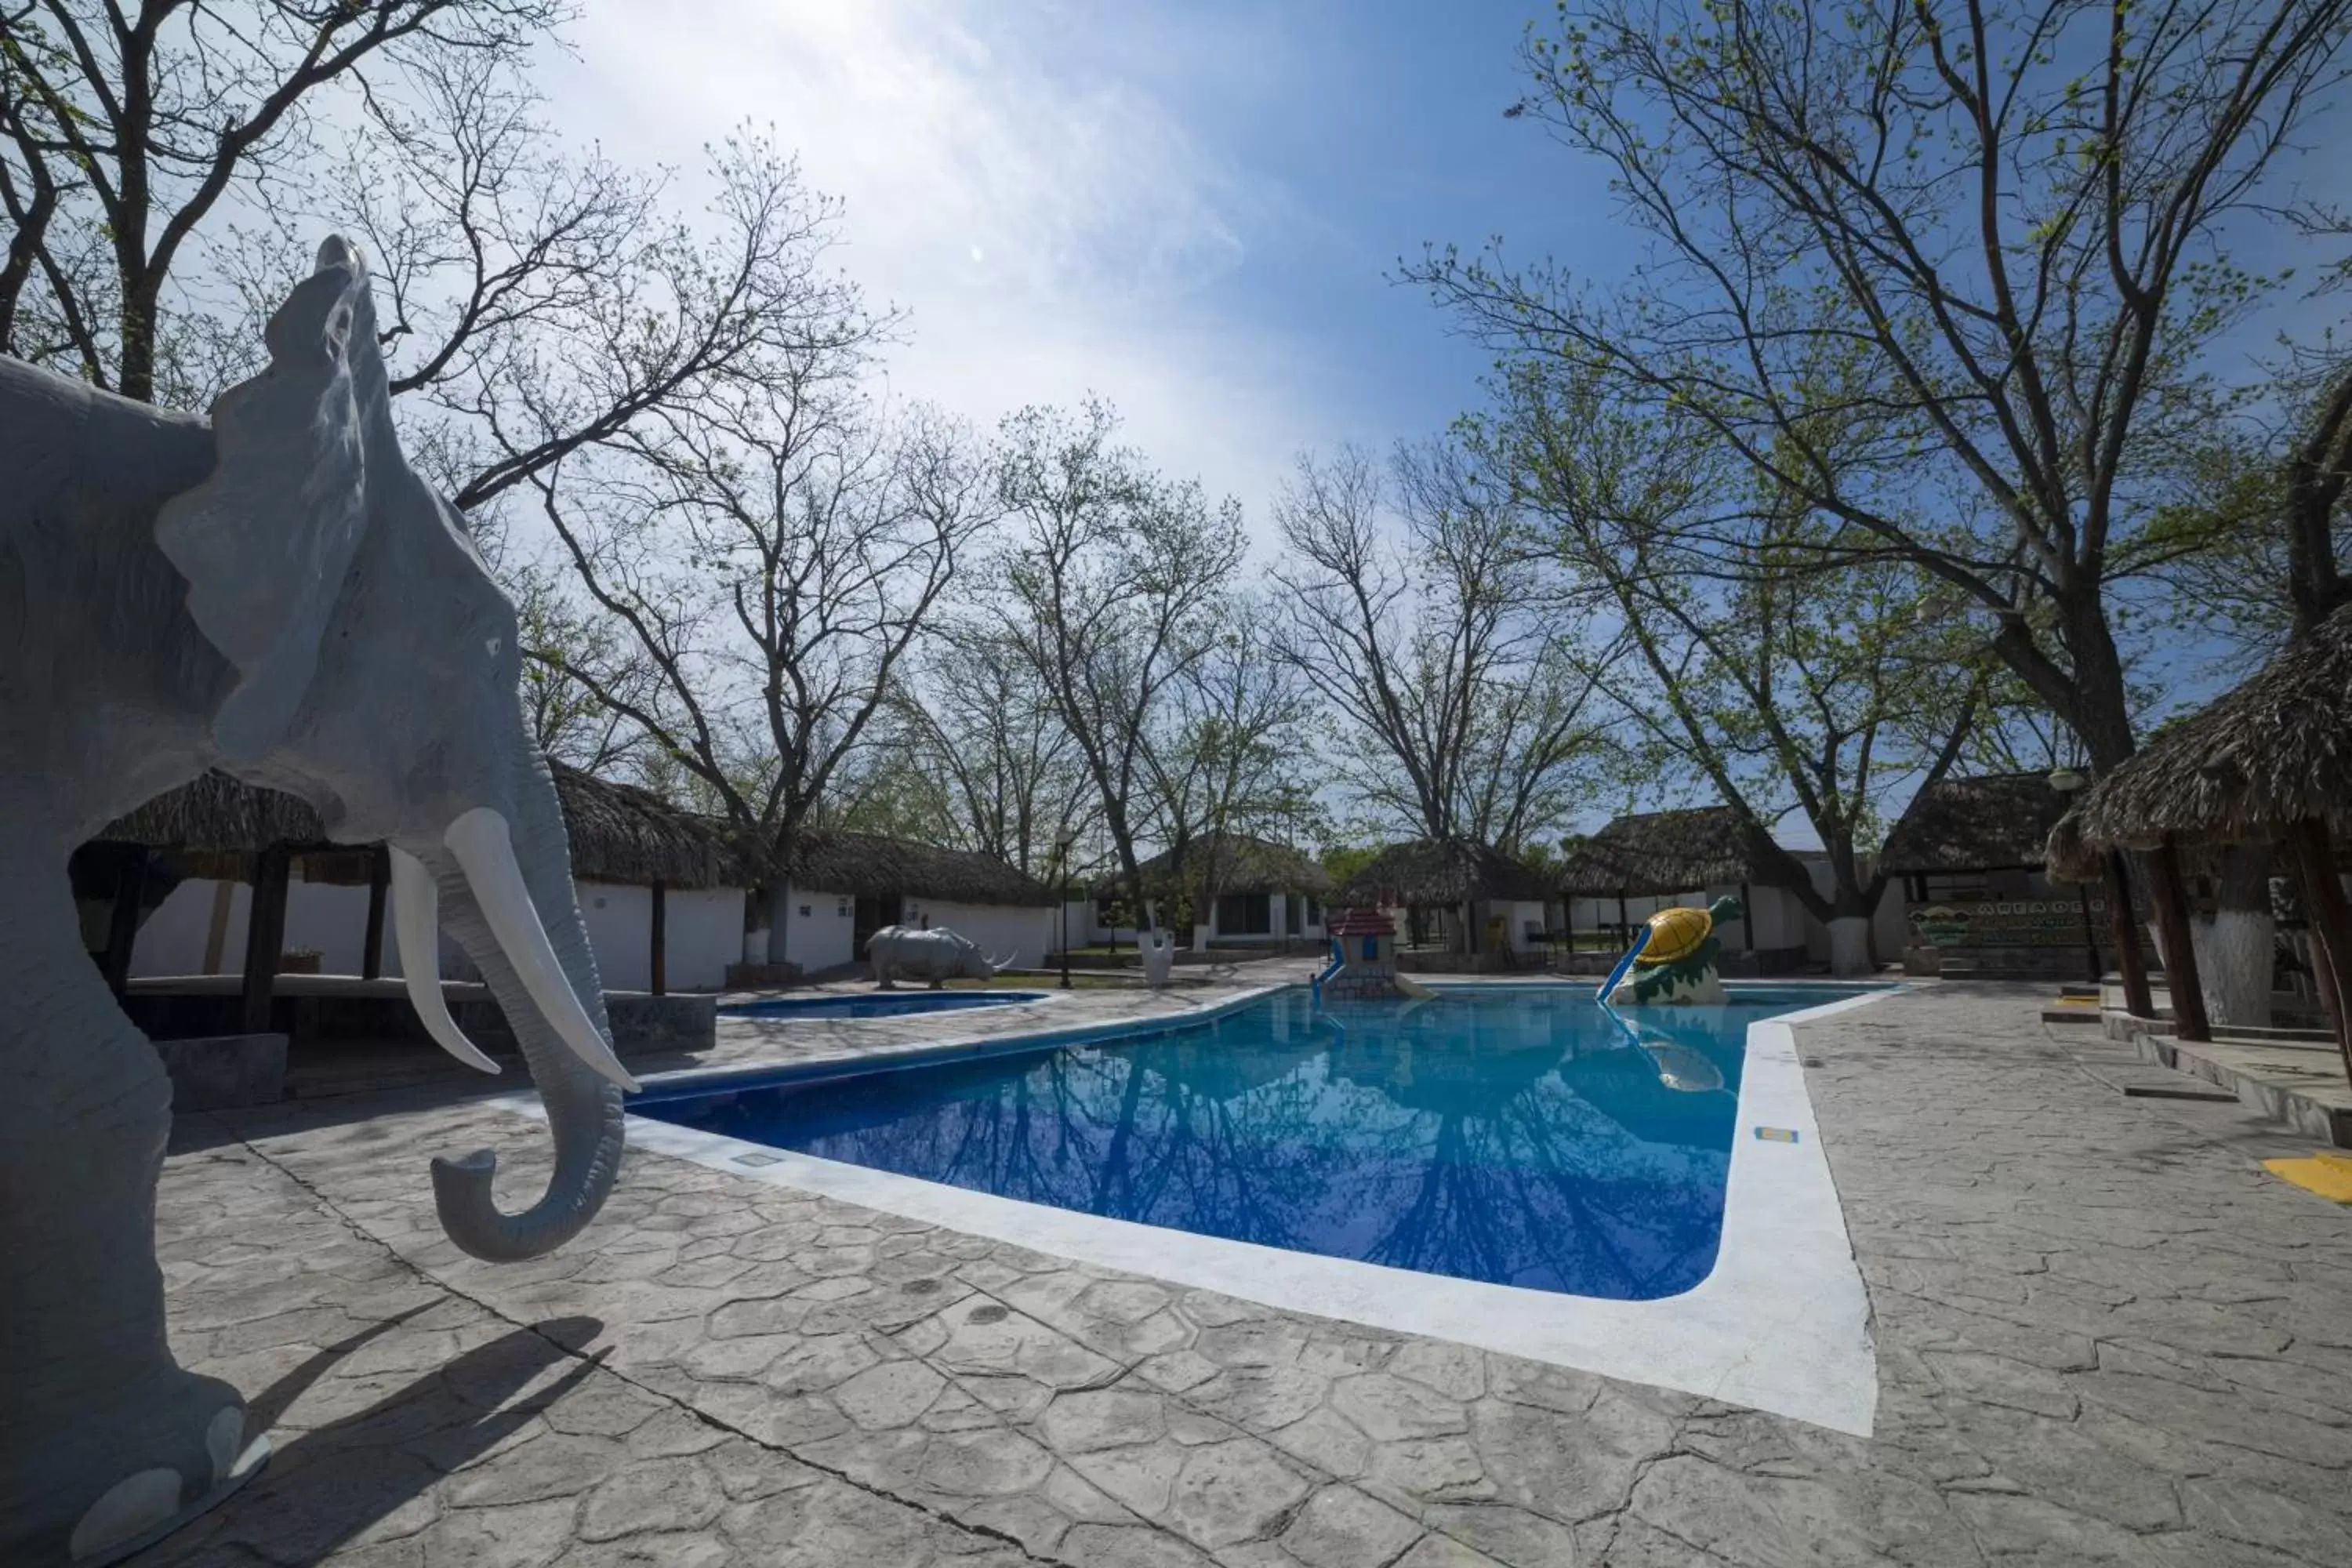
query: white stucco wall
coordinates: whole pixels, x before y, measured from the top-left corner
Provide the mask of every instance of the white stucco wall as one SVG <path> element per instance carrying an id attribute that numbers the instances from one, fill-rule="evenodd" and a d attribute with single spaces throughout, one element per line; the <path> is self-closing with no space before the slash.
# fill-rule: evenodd
<path id="1" fill-rule="evenodd" d="M 140 929 L 132 952 L 131 973 L 136 977 L 206 973 L 205 958 L 217 890 L 226 887 L 230 895 L 218 963 L 212 973 L 236 973 L 243 970 L 252 889 L 244 884 L 197 879 L 182 882 Z M 298 876 L 289 883 L 284 949 L 319 950 L 324 973 L 360 973 L 368 906 L 368 889 L 301 881 Z M 401 973 L 388 921 L 384 940 L 384 974 Z M 457 949 L 445 938 L 445 956 L 454 958 Z"/>
<path id="2" fill-rule="evenodd" d="M 1811 945 L 1814 923 L 1796 897 L 1782 889 L 1750 886 L 1747 896 L 1754 906 L 1748 916 L 1753 931 L 1753 946 L 1759 951 Z M 1725 937 L 1726 944 L 1738 952 L 1750 946 L 1747 933 L 1736 921 Z M 1711 889 L 1709 897 L 1741 896 L 1738 888 Z M 1821 936 L 1826 955 L 1826 932 Z"/>
<path id="3" fill-rule="evenodd" d="M 202 974 L 216 893 L 226 886 L 230 896 L 216 973 L 238 973 L 243 968 L 252 889 L 246 885 L 193 879 L 179 885 L 142 927 L 133 949 L 131 973 L 139 977 Z M 723 889 L 698 891 L 672 890 L 667 897 L 668 986 L 673 991 L 716 990 L 723 984 L 725 966 L 740 957 L 742 890 Z M 650 986 L 650 889 L 583 881 L 576 889 L 602 979 L 607 990 L 644 990 Z M 317 949 L 324 973 L 355 975 L 362 973 L 368 889 L 289 880 L 284 949 Z M 467 978 L 473 973 L 459 948 L 445 932 L 440 940 L 443 977 Z M 404 973 L 388 918 L 383 951 L 383 975 L 395 978 Z"/>
<path id="4" fill-rule="evenodd" d="M 740 960 L 742 946 L 743 889 L 669 889 L 666 896 L 667 988 L 672 992 L 715 991 L 723 988 L 727 965 Z M 604 985 L 608 990 L 640 991 L 651 988 L 651 889 L 630 885 L 583 882 L 576 885 L 579 900 Z"/>
<path id="5" fill-rule="evenodd" d="M 1505 921 L 1508 944 L 1512 952 L 1536 951 L 1538 945 L 1528 941 L 1529 929 L 1538 932 L 1545 929 L 1546 904 L 1539 900 L 1492 900 L 1484 905 L 1483 915 L 1487 918 L 1499 917 Z M 1483 928 L 1479 941 L 1484 942 Z"/>
<path id="6" fill-rule="evenodd" d="M 789 886 L 785 955 L 788 962 L 800 965 L 803 973 L 813 973 L 847 963 L 854 959 L 855 900 L 850 895 Z"/>
<path id="7" fill-rule="evenodd" d="M 1900 878 L 1889 878 L 1873 917 L 1874 952 L 1881 963 L 1897 962 L 1911 940 L 1907 921 L 1907 908 Z"/>
<path id="8" fill-rule="evenodd" d="M 1012 967 L 1031 968 L 1040 967 L 1058 929 L 1056 910 L 1049 906 L 980 905 L 910 898 L 906 900 L 906 922 L 910 925 L 929 924 L 931 929 L 948 928 L 974 942 L 986 955 L 1005 959 Z"/>

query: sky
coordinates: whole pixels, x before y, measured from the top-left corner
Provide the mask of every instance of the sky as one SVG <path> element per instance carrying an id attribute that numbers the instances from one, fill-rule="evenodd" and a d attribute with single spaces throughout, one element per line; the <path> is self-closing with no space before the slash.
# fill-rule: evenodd
<path id="1" fill-rule="evenodd" d="M 1560 148 L 1534 119 L 1503 116 L 1525 85 L 1516 48 L 1543 0 L 1124 0 L 1115 6 L 1059 0 L 594 0 L 567 30 L 570 54 L 547 60 L 539 77 L 557 126 L 626 164 L 670 164 L 689 193 L 706 145 L 749 123 L 797 153 L 810 185 L 845 203 L 837 261 L 874 300 L 907 310 L 910 340 L 886 358 L 893 395 L 935 402 L 986 428 L 1018 406 L 1104 395 L 1126 416 L 1126 436 L 1164 472 L 1238 498 L 1261 552 L 1270 553 L 1269 504 L 1301 451 L 1425 437 L 1481 402 L 1487 352 L 1451 332 L 1446 316 L 1397 272 L 1431 245 L 1476 249 L 1499 237 L 1514 259 L 1549 258 L 1573 274 L 1606 282 L 1640 258 L 1599 165 Z M 2173 706 L 2209 698 L 2223 673 L 2204 649 L 2167 656 Z M 2320 158 L 2296 171 L 2305 195 L 2352 195 L 2352 163 Z M 2284 320 L 2253 323 L 2228 354 L 2261 353 Z M 2258 243 L 2239 259 L 2270 266 Z M 2341 298 L 2309 308 L 2340 315 Z"/>
<path id="2" fill-rule="evenodd" d="M 598 0 L 568 31 L 573 58 L 551 61 L 542 78 L 556 123 L 624 161 L 694 168 L 705 144 L 750 121 L 797 152 L 810 185 L 845 202 L 839 262 L 874 300 L 908 310 L 911 340 L 887 358 L 893 395 L 932 400 L 984 426 L 1021 405 L 1104 395 L 1124 414 L 1127 437 L 1165 472 L 1240 498 L 1255 536 L 1265 538 L 1267 502 L 1300 450 L 1425 437 L 1475 403 L 1486 353 L 1455 336 L 1423 290 L 1394 281 L 1399 262 L 1451 241 L 1471 249 L 1501 232 L 1514 249 L 1611 271 L 1625 259 L 1604 187 L 1528 122 L 1502 117 L 1520 89 L 1515 53 L 1532 0 L 1123 4 L 921 0 Z"/>

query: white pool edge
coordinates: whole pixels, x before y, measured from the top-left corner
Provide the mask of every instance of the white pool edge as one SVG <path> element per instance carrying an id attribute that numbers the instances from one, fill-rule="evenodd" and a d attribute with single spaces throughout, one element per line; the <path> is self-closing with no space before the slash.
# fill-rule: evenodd
<path id="1" fill-rule="evenodd" d="M 1850 1242 L 1798 1055 L 1793 1026 L 1869 1005 L 1899 989 L 1890 986 L 1749 1025 L 1716 1268 L 1693 1289 L 1662 1300 L 1622 1301 L 1500 1286 L 1286 1250 L 1055 1208 L 803 1154 L 632 1115 L 629 1138 L 638 1147 L 745 1178 L 823 1195 L 1071 1259 L 1291 1310 L 1450 1342 L 1745 1405 L 1864 1437 L 1872 1434 L 1878 1391 L 1867 1294 Z M 1255 994 L 1144 1022 L 1153 1027 L 1187 1026 L 1257 998 Z M 660 1075 L 663 1089 L 707 1080 L 714 1090 L 751 1074 L 740 1070 Z M 1054 1043 L 1043 1035 L 971 1042 L 971 1051 Z M 1759 1126 L 1796 1132 L 1795 1142 L 1759 1140 Z M 523 1112 L 541 1114 L 535 1096 L 503 1101 Z M 1095 1029 L 1052 1030 L 1083 1039 Z"/>

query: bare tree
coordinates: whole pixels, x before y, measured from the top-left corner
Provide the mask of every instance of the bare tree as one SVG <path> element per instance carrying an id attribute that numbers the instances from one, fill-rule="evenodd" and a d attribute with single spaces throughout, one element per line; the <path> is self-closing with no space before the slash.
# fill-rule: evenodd
<path id="1" fill-rule="evenodd" d="M 1531 35 L 1524 58 L 1535 88 L 1517 107 L 1612 170 L 1632 221 L 1658 243 L 1657 261 L 1612 295 L 1590 294 L 1556 271 L 1436 258 L 1417 271 L 1465 323 L 1517 351 L 1596 367 L 1648 406 L 1689 409 L 1779 487 L 1965 592 L 1994 617 L 1999 653 L 2109 768 L 2133 752 L 2133 728 L 2106 595 L 2111 581 L 2157 565 L 2179 542 L 2146 539 L 2166 449 L 2229 410 L 2231 391 L 2199 359 L 2267 293 L 2221 249 L 2223 232 L 2265 213 L 2265 176 L 2335 82 L 2352 5 L 2342 0 L 2232 0 L 2200 6 L 1905 5 L 1822 16 L 1803 7 L 1605 0 L 1559 39 Z M 1823 449 L 1818 432 L 1859 411 L 1884 432 L 1874 462 Z"/>
<path id="2" fill-rule="evenodd" d="M 635 698 L 556 655 L 557 667 L 639 727 L 723 812 L 769 878 L 771 962 L 785 954 L 783 866 L 794 842 L 885 707 L 903 662 L 992 508 L 992 482 L 977 446 L 959 425 L 922 408 L 889 420 L 825 384 L 833 366 L 822 360 L 773 370 L 766 384 L 663 418 L 533 475 L 530 481 L 585 592 L 633 640 L 656 674 L 651 694 Z"/>
<path id="3" fill-rule="evenodd" d="M 1386 470 L 1363 452 L 1345 447 L 1326 462 L 1303 458 L 1274 511 L 1287 552 L 1274 573 L 1286 611 L 1273 647 L 1309 684 L 1345 727 L 1333 762 L 1373 815 L 1432 837 L 1466 837 L 1512 849 L 1561 825 L 1580 794 L 1581 770 L 1602 740 L 1595 681 L 1568 658 L 1562 628 L 1570 620 L 1529 550 L 1510 496 L 1496 491 L 1458 441 L 1399 448 Z"/>
<path id="4" fill-rule="evenodd" d="M 711 150 L 712 221 L 690 226 L 666 209 L 664 174 L 632 171 L 565 142 L 545 121 L 526 73 L 530 48 L 569 14 L 563 0 L 364 0 L 323 8 L 292 0 L 149 0 L 133 14 L 78 0 L 0 0 L 0 205 L 14 225 L 0 274 L 0 350 L 69 369 L 123 395 L 194 406 L 256 367 L 261 324 L 328 229 L 361 238 L 382 291 L 381 329 L 403 431 L 430 475 L 473 518 L 542 468 L 677 411 L 755 385 L 789 352 L 850 362 L 896 326 L 825 268 L 839 205 L 810 192 L 770 141 L 747 132 Z"/>
<path id="5" fill-rule="evenodd" d="M 1140 887 L 1139 837 L 1150 821 L 1153 740 L 1177 691 L 1214 647 L 1217 616 L 1244 552 L 1238 504 L 1229 499 L 1213 508 L 1195 482 L 1171 482 L 1149 471 L 1137 453 L 1113 445 L 1118 419 L 1108 405 L 1091 399 L 1075 415 L 1033 406 L 1005 419 L 1000 439 L 1000 494 L 1012 531 L 991 568 L 982 612 L 993 631 L 1019 652 L 1047 695 L 1086 767 L 1119 871 L 1129 887 Z M 1142 914 L 1149 929 L 1156 921 L 1148 902 Z"/>
<path id="6" fill-rule="evenodd" d="M 1006 640 L 970 626 L 955 626 L 938 636 L 897 702 L 897 742 L 887 764 L 903 768 L 933 806 L 930 835 L 942 842 L 988 854 L 1033 875 L 1070 868 L 1051 867 L 1054 845 L 1065 835 L 1084 836 L 1094 823 L 1093 792 L 1073 739 L 1025 657 Z"/>
<path id="7" fill-rule="evenodd" d="M 1195 924 L 1205 921 L 1205 901 L 1223 882 L 1237 837 L 1289 840 L 1319 817 L 1307 736 L 1312 694 L 1291 666 L 1272 655 L 1281 607 L 1263 595 L 1239 592 L 1226 600 L 1203 654 L 1174 686 L 1168 711 L 1154 724 L 1144 750 L 1151 836 L 1163 847 L 1161 884 L 1145 893 L 1179 895 L 1192 902 Z"/>
<path id="8" fill-rule="evenodd" d="M 219 6 L 191 0 L 147 0 L 133 9 L 86 0 L 11 0 L 0 16 L 0 203 L 15 227 L 0 276 L 0 347 L 39 362 L 68 362 L 94 384 L 145 402 L 173 389 L 169 366 L 158 363 L 173 312 L 200 319 L 217 307 L 188 276 L 192 259 L 201 276 L 220 219 L 236 212 L 268 214 L 301 186 L 317 157 L 316 134 L 329 101 L 352 102 L 374 68 L 450 68 L 468 56 L 495 70 L 514 63 L 566 13 L 561 0 L 359 0 L 327 6 L 299 0 L 236 0 Z"/>
<path id="9" fill-rule="evenodd" d="M 631 773 L 645 783 L 654 742 L 625 710 L 598 697 L 598 690 L 613 693 L 627 705 L 642 706 L 656 700 L 658 673 L 623 627 L 593 606 L 583 604 L 568 562 L 509 557 L 491 560 L 491 568 L 515 602 L 526 658 L 522 671 L 522 700 L 534 737 L 546 756 L 600 777 Z"/>
<path id="10" fill-rule="evenodd" d="M 1508 112 L 1533 115 L 1572 149 L 1599 157 L 1654 252 L 1627 286 L 1602 297 L 1553 270 L 1436 255 L 1414 271 L 1473 330 L 1517 353 L 1596 368 L 1654 410 L 1689 410 L 1780 489 L 1970 595 L 1993 619 L 1999 656 L 2110 770 L 2137 745 L 2109 585 L 2206 543 L 2151 533 L 2172 447 L 2231 414 L 2246 391 L 2213 374 L 2206 354 L 2264 298 L 2271 282 L 2231 264 L 2225 240 L 2282 207 L 2265 179 L 2339 80 L 2352 0 L 2233 0 L 2156 7 L 1936 0 L 1830 13 L 1757 0 L 1598 0 L 1552 37 L 1531 33 L 1523 55 L 1534 89 Z M 2186 902 L 2172 849 L 2150 852 L 2153 902 L 2183 980 L 2192 975 Z M 1874 419 L 1886 443 L 1864 463 L 1822 450 L 1813 432 Z M 2194 984 L 2180 985 L 2186 1037 L 2205 1034 Z"/>
<path id="11" fill-rule="evenodd" d="M 1958 595 L 1900 557 L 1852 560 L 1834 534 L 1842 527 L 1731 464 L 1701 422 L 1614 407 L 1595 376 L 1550 377 L 1529 366 L 1508 379 L 1502 407 L 1479 444 L 1495 467 L 1508 473 L 1564 565 L 1605 595 L 1624 630 L 1627 658 L 1592 670 L 1645 735 L 1652 762 L 1698 773 L 1740 818 L 1768 876 L 1832 931 L 1839 973 L 1867 970 L 1866 926 L 1885 885 L 1883 868 L 1864 877 L 1862 860 L 1885 826 L 1879 808 L 1890 792 L 1932 785 L 1959 760 L 1986 708 L 1992 664 Z M 1824 847 L 1832 876 L 1825 895 L 1771 831 L 1793 811 Z"/>

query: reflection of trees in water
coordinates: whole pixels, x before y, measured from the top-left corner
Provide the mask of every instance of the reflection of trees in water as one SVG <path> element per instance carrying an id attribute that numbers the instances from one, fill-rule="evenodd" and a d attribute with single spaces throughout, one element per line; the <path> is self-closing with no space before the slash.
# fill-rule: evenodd
<path id="1" fill-rule="evenodd" d="M 1729 1105 L 1699 1107 L 1661 1084 L 1647 1054 L 1592 1026 L 1590 1007 L 1562 1013 L 1549 998 L 1525 998 L 1517 1008 L 1448 999 L 1449 1016 L 1384 1028 L 1376 1017 L 1353 1018 L 1339 1069 L 1349 1080 L 1420 1109 L 1425 1158 L 1365 1173 L 1386 1226 L 1361 1255 L 1370 1261 L 1538 1287 L 1633 1298 L 1667 1294 L 1696 1282 L 1712 1259 L 1727 1156 Z"/>
<path id="2" fill-rule="evenodd" d="M 1444 999 L 1410 1011 L 1374 1004 L 1339 1009 L 1336 1031 L 1287 994 L 1214 1026 L 1118 1047 L 1077 1049 L 746 1095 L 700 1124 L 810 1152 L 1015 1198 L 1244 1240 L 1499 1282 L 1635 1298 L 1675 1292 L 1702 1278 L 1713 1255 L 1730 1140 L 1731 1096 L 1680 1094 L 1660 1083 L 1655 1061 L 1590 1006 L 1538 998 Z M 1661 1026 L 1655 1037 L 1707 1056 L 1736 1087 L 1738 1053 L 1716 1042 L 1705 1019 Z"/>

